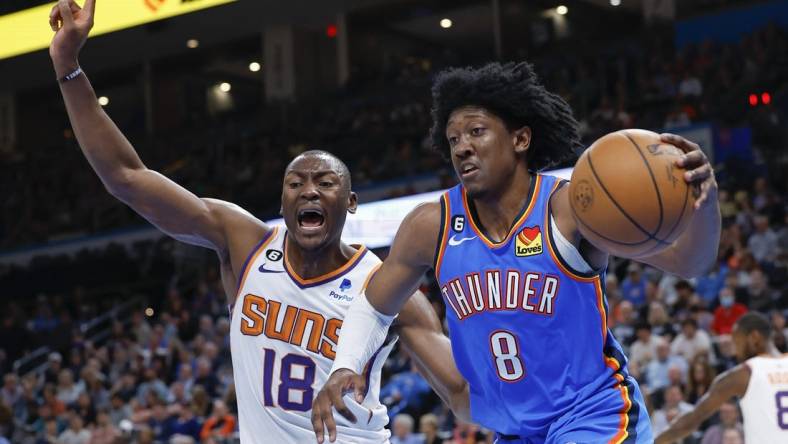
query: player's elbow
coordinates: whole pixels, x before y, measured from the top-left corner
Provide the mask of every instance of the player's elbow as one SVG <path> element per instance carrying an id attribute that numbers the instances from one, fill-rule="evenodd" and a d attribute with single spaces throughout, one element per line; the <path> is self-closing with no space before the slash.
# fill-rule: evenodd
<path id="1" fill-rule="evenodd" d="M 139 170 L 124 168 L 119 169 L 119 170 L 103 176 L 101 178 L 106 190 L 114 197 L 122 201 L 127 202 L 133 197 L 136 183 L 138 183 L 137 177 L 141 171 Z"/>

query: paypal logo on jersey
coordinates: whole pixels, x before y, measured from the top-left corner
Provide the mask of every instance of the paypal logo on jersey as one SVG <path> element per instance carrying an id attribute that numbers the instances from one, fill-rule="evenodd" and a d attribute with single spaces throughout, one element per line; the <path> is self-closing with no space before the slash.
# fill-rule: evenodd
<path id="1" fill-rule="evenodd" d="M 345 294 L 338 293 L 332 290 L 329 295 L 336 300 L 341 301 L 351 301 L 355 298 L 353 296 L 349 296 Z M 339 288 L 342 292 L 346 291 L 352 287 L 352 283 L 349 279 L 345 278 L 340 284 Z"/>

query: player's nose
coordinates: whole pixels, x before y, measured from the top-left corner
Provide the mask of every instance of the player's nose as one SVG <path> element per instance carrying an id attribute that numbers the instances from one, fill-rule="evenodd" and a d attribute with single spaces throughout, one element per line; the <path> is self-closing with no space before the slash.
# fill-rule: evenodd
<path id="1" fill-rule="evenodd" d="M 320 197 L 319 196 L 318 188 L 315 183 L 310 182 L 305 184 L 302 188 L 301 193 L 301 197 L 308 200 L 314 200 Z"/>
<path id="2" fill-rule="evenodd" d="M 452 149 L 452 154 L 459 159 L 465 159 L 473 153 L 474 149 L 468 137 L 462 136 Z"/>

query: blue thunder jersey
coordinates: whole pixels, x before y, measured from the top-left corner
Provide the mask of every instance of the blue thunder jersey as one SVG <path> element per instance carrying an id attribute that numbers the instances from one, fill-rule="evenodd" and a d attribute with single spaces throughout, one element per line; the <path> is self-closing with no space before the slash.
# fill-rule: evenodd
<path id="1" fill-rule="evenodd" d="M 526 202 L 506 238 L 500 243 L 491 242 L 480 226 L 471 202 L 461 184 L 449 190 L 441 198 L 443 220 L 434 270 L 445 302 L 454 358 L 458 368 L 469 384 L 471 415 L 476 422 L 505 436 L 533 437 L 535 442 L 552 439 L 556 428 L 572 428 L 572 421 L 592 411 L 605 415 L 612 428 L 610 442 L 636 442 L 638 418 L 647 418 L 633 379 L 627 376 L 625 356 L 607 326 L 607 305 L 604 293 L 605 272 L 585 274 L 572 270 L 558 254 L 551 237 L 549 196 L 564 182 L 554 176 L 534 175 Z M 588 419 L 585 426 L 595 427 L 605 421 Z"/>

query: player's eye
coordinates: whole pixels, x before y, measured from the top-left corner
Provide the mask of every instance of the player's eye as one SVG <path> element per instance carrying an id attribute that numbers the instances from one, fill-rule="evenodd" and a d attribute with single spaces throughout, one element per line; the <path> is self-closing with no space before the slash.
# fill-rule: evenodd
<path id="1" fill-rule="evenodd" d="M 450 146 L 453 146 L 457 144 L 459 140 L 459 138 L 455 136 L 451 136 L 447 138 Z"/>
<path id="2" fill-rule="evenodd" d="M 327 181 L 321 181 L 319 184 L 320 188 L 321 187 L 327 188 L 333 186 L 333 182 Z"/>
<path id="3" fill-rule="evenodd" d="M 484 133 L 485 129 L 486 128 L 480 127 L 475 127 L 471 129 L 471 134 L 475 136 L 480 136 Z"/>
<path id="4" fill-rule="evenodd" d="M 290 188 L 293 189 L 297 188 L 303 184 L 299 182 L 292 182 L 288 184 L 289 189 Z"/>

